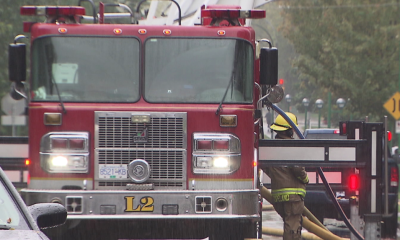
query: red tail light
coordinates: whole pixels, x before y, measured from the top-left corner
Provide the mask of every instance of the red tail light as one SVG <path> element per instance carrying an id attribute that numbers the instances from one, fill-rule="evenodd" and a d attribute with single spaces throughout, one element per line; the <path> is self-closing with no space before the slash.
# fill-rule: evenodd
<path id="1" fill-rule="evenodd" d="M 389 131 L 387 131 L 388 141 L 390 142 L 392 139 L 392 133 Z"/>
<path id="2" fill-rule="evenodd" d="M 346 122 L 340 122 L 339 129 L 340 136 L 341 135 L 346 135 L 347 133 L 347 126 Z"/>
<path id="3" fill-rule="evenodd" d="M 395 167 L 391 167 L 390 176 L 390 186 L 397 187 L 398 185 L 399 176 L 398 173 L 398 169 Z"/>
<path id="4" fill-rule="evenodd" d="M 349 177 L 348 185 L 350 190 L 354 191 L 359 189 L 359 175 L 357 174 L 351 174 Z"/>
<path id="5" fill-rule="evenodd" d="M 339 129 L 335 129 L 334 132 L 334 134 L 340 134 L 340 130 Z"/>

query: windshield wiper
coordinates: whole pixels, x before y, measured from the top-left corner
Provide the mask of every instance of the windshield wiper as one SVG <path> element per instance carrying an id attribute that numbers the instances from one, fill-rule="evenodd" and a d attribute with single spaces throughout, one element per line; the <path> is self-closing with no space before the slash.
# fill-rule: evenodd
<path id="1" fill-rule="evenodd" d="M 222 103 L 223 103 L 225 99 L 230 86 L 232 86 L 231 93 L 232 96 L 233 94 L 233 83 L 235 76 L 235 68 L 237 65 L 238 56 L 237 56 L 239 52 L 239 47 L 237 42 L 236 41 L 235 48 L 235 52 L 234 56 L 233 65 L 232 74 L 228 85 L 223 96 L 223 97 L 220 102 L 215 114 L 218 115 L 220 112 L 222 108 Z"/>
<path id="2" fill-rule="evenodd" d="M 230 86 L 231 86 L 234 78 L 234 72 L 233 70 L 231 78 L 227 87 L 223 96 L 223 97 L 220 102 L 215 114 L 217 115 L 219 114 L 222 107 L 222 103 L 223 103 L 225 99 Z"/>
<path id="3" fill-rule="evenodd" d="M 62 108 L 64 114 L 68 113 L 67 112 L 65 107 L 61 96 L 59 92 L 58 86 L 55 80 L 51 74 L 51 78 L 54 85 L 59 99 L 60 105 Z"/>
<path id="4" fill-rule="evenodd" d="M 56 90 L 57 94 L 57 95 L 64 114 L 68 113 L 67 112 L 62 99 L 59 91 L 58 86 L 53 76 L 52 65 L 52 64 L 54 61 L 55 55 L 54 57 L 54 52 L 52 48 L 52 45 L 46 45 L 45 48 L 45 56 L 46 54 L 48 65 L 47 63 L 48 73 L 51 80 L 50 92 L 52 95 L 53 88 L 53 84 Z"/>

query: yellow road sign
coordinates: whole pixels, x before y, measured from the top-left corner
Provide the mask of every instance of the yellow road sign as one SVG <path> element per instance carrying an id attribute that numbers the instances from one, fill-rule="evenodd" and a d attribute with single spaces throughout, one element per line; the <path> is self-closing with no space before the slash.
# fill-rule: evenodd
<path id="1" fill-rule="evenodd" d="M 400 118 L 400 93 L 398 92 L 397 92 L 383 105 L 386 110 L 397 120 Z"/>

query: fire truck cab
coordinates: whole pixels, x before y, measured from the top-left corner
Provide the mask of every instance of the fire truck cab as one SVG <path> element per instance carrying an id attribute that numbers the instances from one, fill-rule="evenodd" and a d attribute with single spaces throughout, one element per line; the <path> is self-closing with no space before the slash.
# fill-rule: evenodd
<path id="1" fill-rule="evenodd" d="M 249 19 L 265 17 L 265 11 L 243 9 L 239 6 L 214 5 L 204 6 L 200 9 L 201 24 L 183 27 L 180 6 L 174 0 L 180 16 L 167 24 L 156 21 L 140 21 L 139 6 L 135 13 L 126 5 L 100 3 L 98 14 L 93 6 L 93 15 L 87 15 L 83 6 L 21 6 L 21 15 L 45 16 L 45 22 L 24 22 L 24 30 L 30 33 L 30 77 L 26 78 L 26 46 L 22 42 L 25 36 L 19 35 L 9 47 L 9 76 L 12 83 L 11 95 L 16 99 L 29 99 L 29 179 L 27 188 L 22 189 L 21 193 L 27 205 L 44 202 L 61 203 L 68 211 L 67 227 L 77 227 L 81 239 L 153 239 L 157 238 L 216 239 L 260 238 L 261 234 L 261 206 L 259 168 L 285 164 L 326 167 L 340 164 L 356 168 L 365 183 L 358 193 L 352 193 L 348 196 L 367 200 L 360 202 L 360 215 L 365 221 L 366 237 L 378 237 L 382 210 L 382 193 L 381 138 L 386 128 L 379 124 L 350 123 L 352 136 L 340 142 L 328 142 L 300 140 L 262 140 L 262 120 L 261 107 L 265 104 L 282 114 L 273 104 L 283 99 L 283 90 L 277 86 L 277 49 L 266 39 L 257 40 L 253 29 L 245 24 Z M 47 232 L 52 237 L 77 238 L 65 232 Z M 125 12 L 110 13 L 105 11 L 106 7 L 121 7 Z M 128 23 L 110 23 L 110 19 L 128 17 Z M 318 175 L 325 179 L 322 169 Z"/>
<path id="2" fill-rule="evenodd" d="M 30 162 L 28 187 L 20 191 L 28 205 L 40 202 L 61 203 L 67 208 L 69 222 L 86 223 L 86 227 L 96 224 L 96 239 L 110 239 L 111 229 L 118 229 L 117 238 L 183 238 L 238 239 L 257 237 L 260 233 L 260 197 L 258 189 L 257 150 L 261 114 L 254 114 L 259 107 L 262 89 L 269 92 L 277 82 L 277 49 L 270 46 L 261 48 L 251 27 L 244 26 L 246 19 L 266 17 L 263 10 L 244 10 L 236 6 L 208 6 L 201 9 L 202 24 L 194 26 L 170 25 L 139 25 L 134 13 L 106 13 L 104 7 L 128 7 L 121 4 L 100 4 L 99 13 L 87 16 L 82 6 L 21 6 L 21 15 L 45 16 L 46 22 L 24 23 L 24 30 L 30 33 L 30 77 L 26 82 L 25 45 L 19 35 L 9 47 L 10 79 L 13 83 L 12 97 L 29 99 L 29 154 Z M 128 16 L 130 24 L 108 23 L 107 19 Z M 123 223 L 129 224 L 125 231 L 120 230 Z"/>

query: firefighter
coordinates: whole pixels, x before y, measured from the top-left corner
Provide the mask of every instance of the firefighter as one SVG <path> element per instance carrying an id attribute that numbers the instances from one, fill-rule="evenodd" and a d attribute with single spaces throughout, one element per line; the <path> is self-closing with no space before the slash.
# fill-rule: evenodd
<path id="1" fill-rule="evenodd" d="M 282 217 L 284 224 L 284 233 L 283 240 L 301 239 L 302 219 L 302 214 L 304 207 L 304 198 L 306 194 L 306 185 L 309 181 L 307 174 L 304 167 L 296 166 L 283 166 L 279 167 L 268 167 L 262 170 L 271 178 L 271 186 L 273 201 L 272 203 L 277 213 Z M 285 119 L 279 114 L 270 128 L 277 133 L 274 139 L 293 139 L 293 129 Z M 297 125 L 297 119 L 294 114 L 287 112 L 286 115 Z"/>

